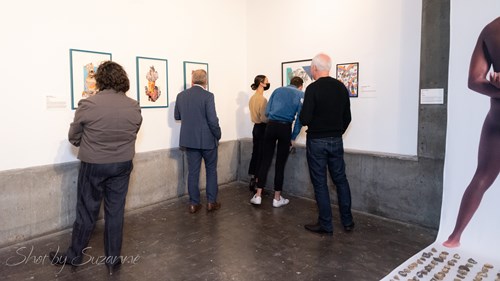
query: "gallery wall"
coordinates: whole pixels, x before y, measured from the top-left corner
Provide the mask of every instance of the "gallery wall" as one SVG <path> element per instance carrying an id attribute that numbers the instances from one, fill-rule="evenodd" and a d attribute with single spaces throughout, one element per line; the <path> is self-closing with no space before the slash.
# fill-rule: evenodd
<path id="1" fill-rule="evenodd" d="M 0 149 L 0 170 L 5 170 L 74 161 L 77 150 L 71 147 L 67 140 L 67 132 L 75 111 L 71 110 L 69 48 L 113 53 L 111 58 L 125 67 L 131 81 L 129 96 L 137 99 L 136 74 L 136 56 L 168 59 L 168 82 L 169 108 L 143 109 L 143 123 L 136 146 L 138 152 L 159 150 L 178 146 L 179 123 L 175 122 L 173 116 L 173 105 L 176 96 L 183 88 L 183 60 L 209 63 L 209 74 L 210 90 L 215 93 L 216 105 L 222 129 L 222 141 L 237 139 L 235 111 L 238 91 L 246 85 L 246 40 L 245 1 L 218 0 L 168 1 L 151 0 L 145 1 L 100 1 L 92 0 L 79 3 L 59 0 L 41 1 L 12 1 L 0 11 L 0 21 L 2 40 L 3 65 L 1 69 L 3 105 L 0 112 L 2 137 Z"/>
<path id="2" fill-rule="evenodd" d="M 0 10 L 0 19 L 3 41 L 4 66 L 0 70 L 3 83 L 3 109 L 0 113 L 3 122 L 0 170 L 6 170 L 75 161 L 77 150 L 67 143 L 67 130 L 75 112 L 71 109 L 69 48 L 112 53 L 112 59 L 124 66 L 131 79 L 131 89 L 127 95 L 137 98 L 135 56 L 168 59 L 168 108 L 143 109 L 144 122 L 138 137 L 137 153 L 177 147 L 180 124 L 173 120 L 173 107 L 176 95 L 183 87 L 183 60 L 209 63 L 210 90 L 215 93 L 217 109 L 223 133 L 222 140 L 233 140 L 251 136 L 251 124 L 248 113 L 248 100 L 253 91 L 249 87 L 255 75 L 262 73 L 269 76 L 272 85 L 266 96 L 281 83 L 281 62 L 310 58 L 320 51 L 330 54 L 335 63 L 360 62 L 360 85 L 359 98 L 352 98 L 353 122 L 345 136 L 346 148 L 355 150 L 410 155 L 415 155 L 417 147 L 418 82 L 421 1 L 385 0 L 381 2 L 316 0 L 307 2 L 299 1 L 240 1 L 220 0 L 208 1 L 196 0 L 187 2 L 150 0 L 146 1 L 87 1 L 83 5 L 60 0 L 42 2 L 30 0 L 22 2 L 10 2 L 8 8 Z M 306 142 L 303 133 L 297 142 Z"/>
<path id="3" fill-rule="evenodd" d="M 351 98 L 353 121 L 344 137 L 346 149 L 394 154 L 417 155 L 418 104 L 419 88 L 421 13 L 422 1 L 404 1 L 394 0 L 372 1 L 359 0 L 349 1 L 333 1 L 319 0 L 306 2 L 297 0 L 285 1 L 274 1 L 257 0 L 249 1 L 247 6 L 248 28 L 247 36 L 248 48 L 248 74 L 245 91 L 247 95 L 252 93 L 249 86 L 256 74 L 265 74 L 270 78 L 271 88 L 266 94 L 268 98 L 274 88 L 281 85 L 281 62 L 310 59 L 319 52 L 325 52 L 333 58 L 333 69 L 337 63 L 359 62 L 359 98 Z M 248 121 L 245 126 L 238 127 L 238 135 L 251 137 L 251 125 Z M 305 143 L 305 134 L 301 133 L 298 142 Z M 241 101 L 245 101 L 248 97 L 242 94 Z M 335 78 L 335 70 L 331 73 Z"/>

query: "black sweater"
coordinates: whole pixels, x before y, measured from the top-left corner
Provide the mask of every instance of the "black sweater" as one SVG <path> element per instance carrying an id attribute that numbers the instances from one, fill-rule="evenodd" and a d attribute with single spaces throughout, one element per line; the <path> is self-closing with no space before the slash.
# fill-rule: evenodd
<path id="1" fill-rule="evenodd" d="M 322 77 L 317 80 L 306 88 L 304 100 L 300 116 L 300 121 L 304 126 L 308 125 L 307 134 L 307 138 L 341 137 L 351 122 L 350 101 L 348 91 L 343 83 L 332 77 Z"/>

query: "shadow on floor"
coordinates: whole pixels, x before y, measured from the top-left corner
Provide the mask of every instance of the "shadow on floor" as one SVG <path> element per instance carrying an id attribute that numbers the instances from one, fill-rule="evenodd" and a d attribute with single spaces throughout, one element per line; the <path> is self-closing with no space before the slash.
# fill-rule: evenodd
<path id="1" fill-rule="evenodd" d="M 65 251 L 70 240 L 70 230 L 9 246 L 0 250 L 0 280 L 169 280 L 343 280 L 350 281 L 379 280 L 407 259 L 434 241 L 437 231 L 400 223 L 361 213 L 353 213 L 357 228 L 351 233 L 345 233 L 339 223 L 337 209 L 334 207 L 334 237 L 321 236 L 305 231 L 303 225 L 314 222 L 317 214 L 315 202 L 307 199 L 290 197 L 290 205 L 277 209 L 272 207 L 272 196 L 264 197 L 262 205 L 257 207 L 248 203 L 251 197 L 246 184 L 234 182 L 220 187 L 219 196 L 223 208 L 213 213 L 206 213 L 204 209 L 195 215 L 188 214 L 186 197 L 165 202 L 126 213 L 122 254 L 126 262 L 117 274 L 108 277 L 106 267 L 102 262 L 103 250 L 103 220 L 97 225 L 84 258 L 84 264 L 73 270 L 68 266 L 61 268 L 52 265 L 47 252 L 55 250 Z"/>

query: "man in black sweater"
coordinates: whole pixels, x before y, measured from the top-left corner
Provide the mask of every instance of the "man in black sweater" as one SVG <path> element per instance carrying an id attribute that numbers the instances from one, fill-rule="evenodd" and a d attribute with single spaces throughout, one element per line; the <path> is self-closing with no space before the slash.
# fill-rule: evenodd
<path id="1" fill-rule="evenodd" d="M 300 121 L 304 126 L 308 125 L 306 146 L 307 150 L 307 158 L 311 180 L 313 185 L 319 213 L 317 223 L 304 226 L 308 230 L 320 234 L 333 235 L 332 213 L 330 202 L 330 197 L 327 182 L 326 168 L 328 168 L 331 178 L 337 189 L 338 202 L 342 226 L 347 231 L 353 231 L 354 223 L 351 211 L 351 197 L 349 184 L 345 172 L 344 152 L 342 136 L 351 121 L 350 103 L 348 91 L 343 83 L 334 78 L 330 77 L 331 59 L 327 54 L 318 54 L 312 59 L 311 72 L 315 82 L 309 85 L 306 90 L 302 110 L 300 116 Z"/>

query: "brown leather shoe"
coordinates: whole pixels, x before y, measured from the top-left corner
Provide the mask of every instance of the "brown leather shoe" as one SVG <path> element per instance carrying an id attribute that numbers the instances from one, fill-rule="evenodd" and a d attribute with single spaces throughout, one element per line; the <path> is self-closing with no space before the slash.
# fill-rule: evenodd
<path id="1" fill-rule="evenodd" d="M 200 204 L 195 204 L 197 205 L 192 204 L 190 205 L 189 206 L 189 211 L 192 215 L 193 214 L 199 211 L 202 207 L 202 205 Z"/>
<path id="2" fill-rule="evenodd" d="M 208 203 L 207 206 L 207 210 L 208 212 L 213 211 L 220 209 L 221 205 L 221 203 L 217 202 L 213 202 L 215 203 Z"/>

